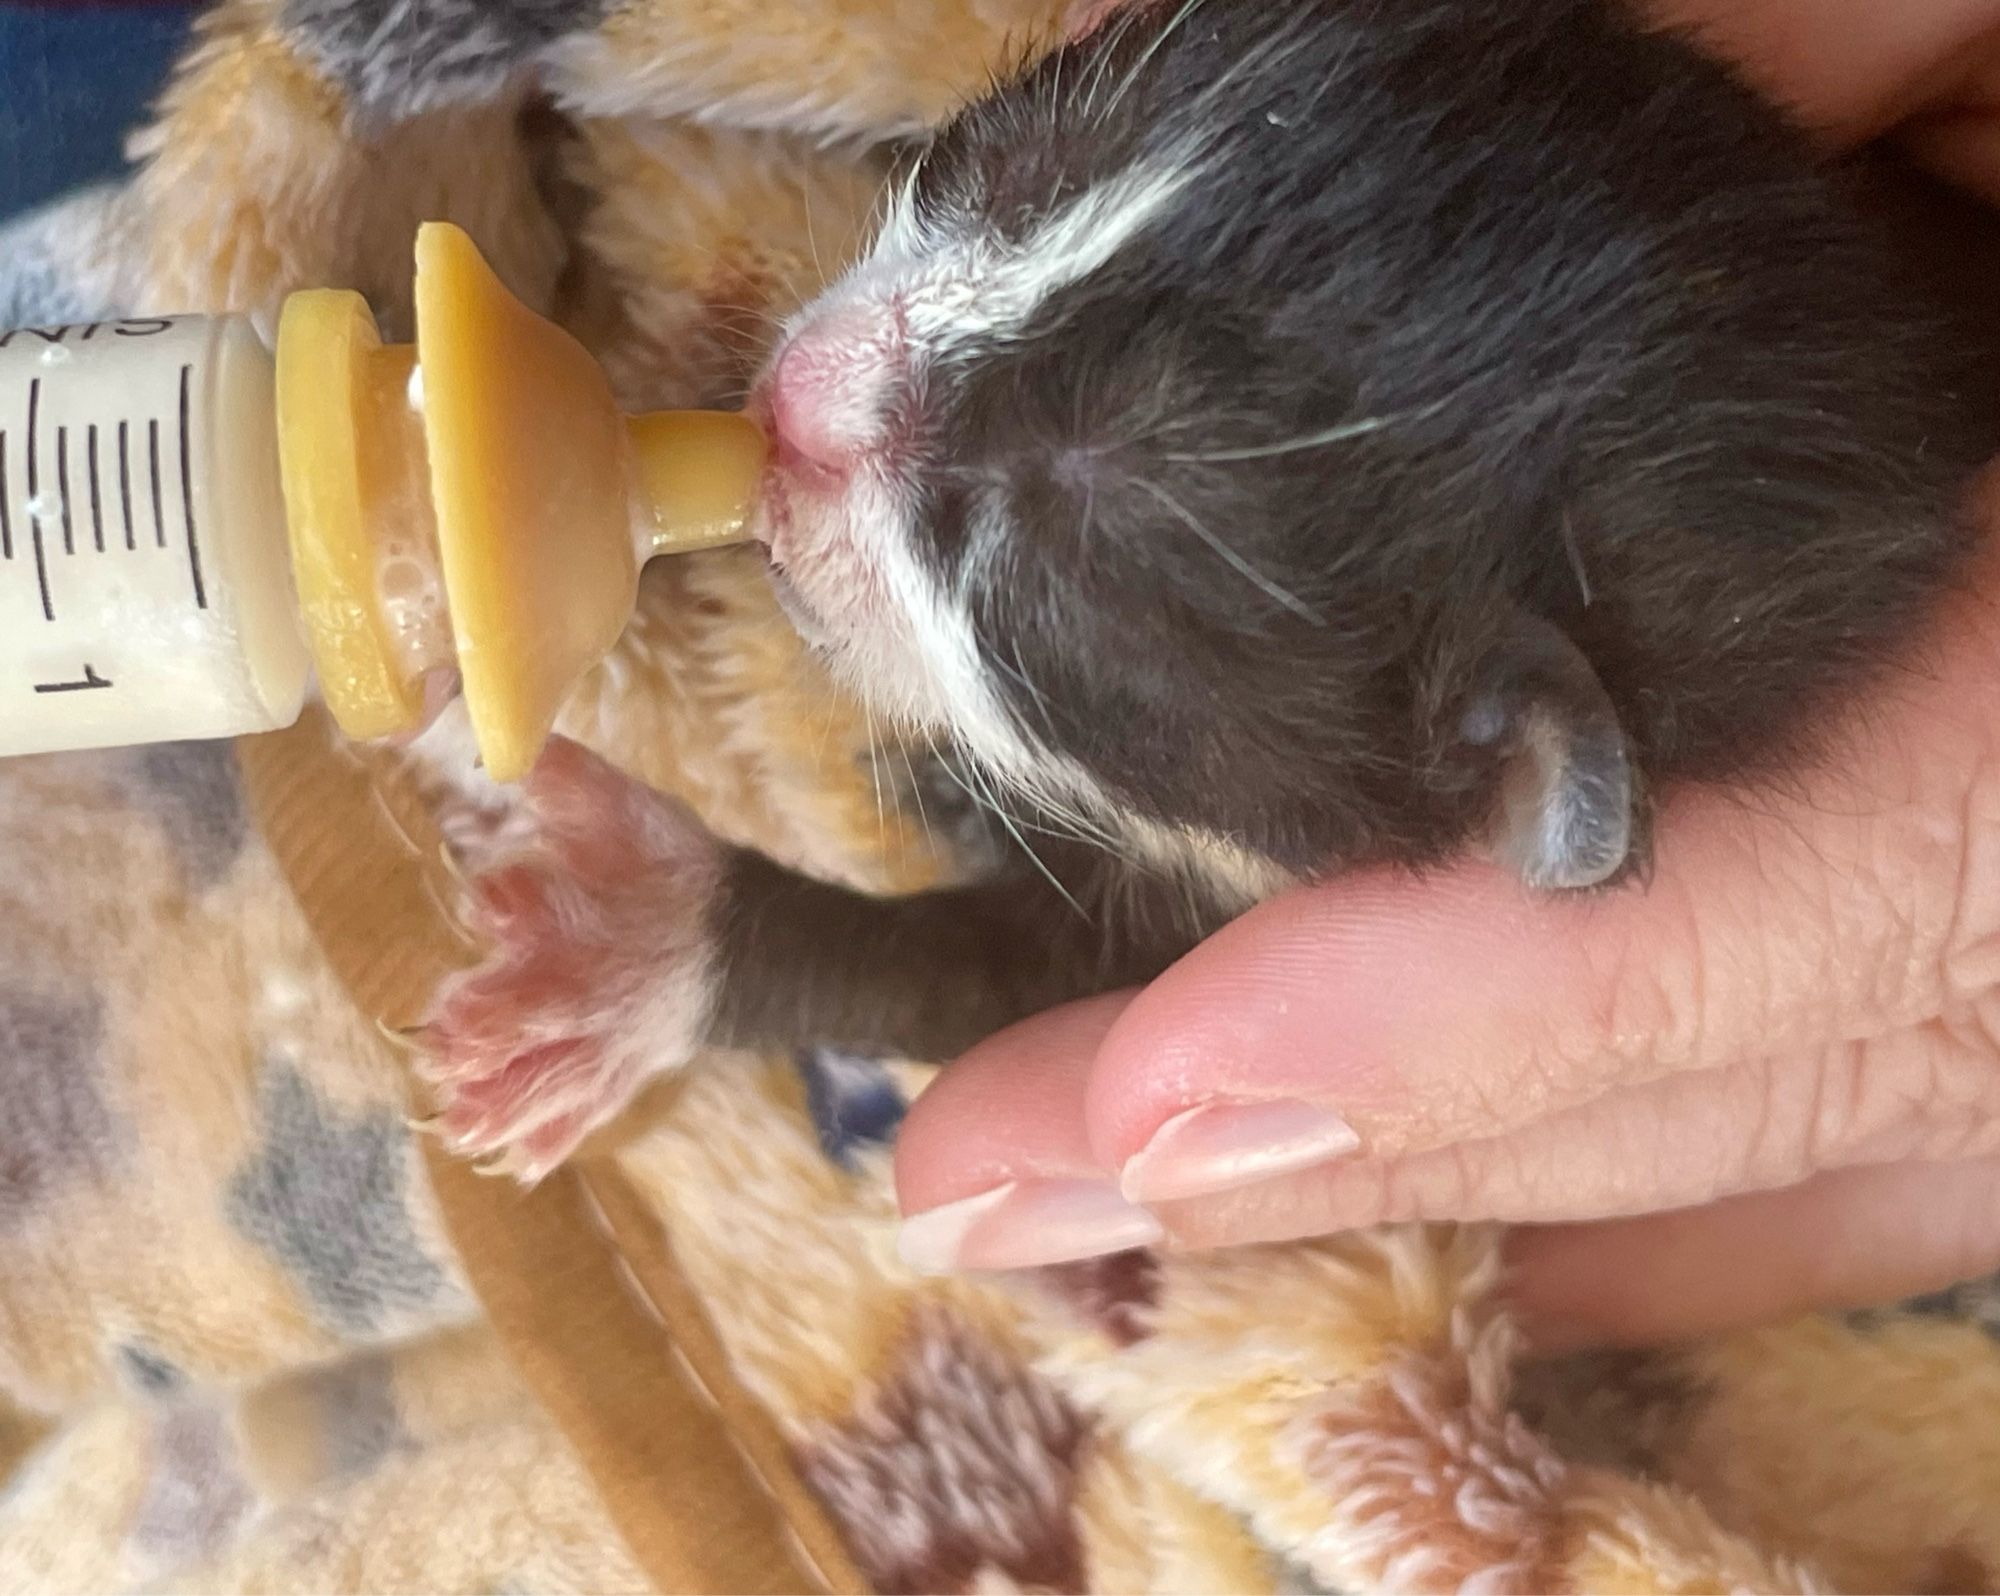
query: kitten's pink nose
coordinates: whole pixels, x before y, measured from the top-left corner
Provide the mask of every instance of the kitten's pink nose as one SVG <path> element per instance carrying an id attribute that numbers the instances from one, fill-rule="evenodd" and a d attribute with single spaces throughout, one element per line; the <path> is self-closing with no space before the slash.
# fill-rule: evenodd
<path id="1" fill-rule="evenodd" d="M 893 315 L 881 307 L 854 304 L 821 313 L 786 344 L 768 378 L 765 395 L 780 455 L 825 473 L 846 473 L 883 445 L 886 409 L 903 365 L 902 339 Z"/>

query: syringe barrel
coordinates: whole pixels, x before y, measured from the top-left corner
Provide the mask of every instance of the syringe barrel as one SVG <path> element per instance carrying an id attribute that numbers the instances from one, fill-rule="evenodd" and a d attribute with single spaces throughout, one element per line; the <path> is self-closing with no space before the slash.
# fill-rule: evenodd
<path id="1" fill-rule="evenodd" d="M 309 670 L 293 589 L 275 431 L 273 358 L 246 317 L 133 318 L 0 334 L 0 755 L 232 736 L 290 725 L 302 710 Z"/>

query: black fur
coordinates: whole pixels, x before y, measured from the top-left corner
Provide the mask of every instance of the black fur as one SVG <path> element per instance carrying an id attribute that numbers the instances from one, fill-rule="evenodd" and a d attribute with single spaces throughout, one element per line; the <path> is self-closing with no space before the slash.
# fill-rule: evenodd
<path id="1" fill-rule="evenodd" d="M 1027 733 L 1086 769 L 1139 817 L 1219 835 L 1307 876 L 1361 861 L 1429 862 L 1452 855 L 1498 816 L 1501 851 L 1541 885 L 1589 883 L 1644 866 L 1652 784 L 1754 778 L 1808 753 L 1826 711 L 1911 639 L 1969 551 L 1956 497 L 2000 441 L 1991 387 L 1961 372 L 1955 328 L 1780 117 L 1686 45 L 1633 30 L 1600 0 L 1210 0 L 1184 11 L 1162 0 L 1007 84 L 942 132 L 917 178 L 916 198 L 944 235 L 1028 236 L 1036 215 L 1147 160 L 1200 163 L 1191 189 L 1114 260 L 1003 337 L 932 366 L 886 417 L 919 508 L 921 551 L 952 590 L 969 555 L 971 610 L 990 675 Z M 1009 846 L 989 879 L 912 899 L 882 902 L 732 853 L 709 926 L 721 969 L 714 1039 L 763 1049 L 819 1044 L 941 1058 L 1050 1003 L 1148 979 L 1270 883 L 1138 870 L 1111 851 L 1031 829 L 1038 861 Z M 972 779 L 943 763 L 909 779 L 934 794 Z"/>
<path id="2" fill-rule="evenodd" d="M 1221 921 L 1176 883 L 1135 874 L 1095 848 L 1041 838 L 1033 866 L 1015 855 L 975 885 L 886 900 L 808 879 L 747 851 L 732 851 L 710 925 L 722 972 L 709 1038 L 716 1045 L 768 1051 L 815 1045 L 945 1060 L 1018 1019 L 1070 1000 L 1150 980 Z"/>
<path id="3" fill-rule="evenodd" d="M 1196 167 L 1184 196 L 1110 262 L 907 398 L 926 557 L 955 585 L 977 515 L 999 506 L 1011 527 L 999 559 L 974 563 L 969 604 L 993 679 L 1037 740 L 1080 764 L 1136 814 L 1233 838 L 1303 874 L 1367 860 L 1424 863 L 1452 854 L 1492 822 L 1540 716 L 1553 719 L 1527 803 L 1590 802 L 1663 782 L 1743 780 L 1805 755 L 1823 713 L 1905 642 L 1960 567 L 1970 539 L 1956 500 L 2000 440 L 1995 414 L 1970 399 L 1963 343 L 1796 131 L 1716 63 L 1593 0 L 1163 0 L 1036 65 L 945 128 L 916 178 L 919 213 L 1018 237 L 1031 216 L 1143 163 Z M 1503 685 L 1535 677 L 1516 640 L 1554 630 L 1581 654 L 1580 678 L 1510 699 Z M 1603 850 L 1605 813 L 1587 813 L 1578 848 Z M 1578 724 L 1571 709 L 1607 699 L 1617 723 Z"/>

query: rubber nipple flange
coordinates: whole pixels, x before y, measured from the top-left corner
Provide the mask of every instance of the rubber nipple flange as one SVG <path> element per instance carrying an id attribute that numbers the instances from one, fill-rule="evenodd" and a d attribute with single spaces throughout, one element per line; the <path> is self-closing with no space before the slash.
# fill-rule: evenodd
<path id="1" fill-rule="evenodd" d="M 760 430 L 740 414 L 690 411 L 623 417 L 602 370 L 578 342 L 511 296 L 461 229 L 433 222 L 417 234 L 416 345 L 385 345 L 361 295 L 333 290 L 293 294 L 281 314 L 276 356 L 280 458 L 302 615 L 328 709 L 346 734 L 368 740 L 415 729 L 422 719 L 425 676 L 455 663 L 483 764 L 494 780 L 517 781 L 532 768 L 569 690 L 613 646 L 635 606 L 639 569 L 652 555 L 740 542 L 767 450 Z"/>

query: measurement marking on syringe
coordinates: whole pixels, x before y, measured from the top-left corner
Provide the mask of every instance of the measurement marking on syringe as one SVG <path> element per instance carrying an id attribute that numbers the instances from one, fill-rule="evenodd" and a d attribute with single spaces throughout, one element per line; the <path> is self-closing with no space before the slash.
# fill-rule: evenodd
<path id="1" fill-rule="evenodd" d="M 118 430 L 119 476 L 126 549 L 135 550 L 136 546 L 132 508 L 129 451 L 128 421 L 120 420 Z"/>
<path id="2" fill-rule="evenodd" d="M 32 690 L 38 694 L 56 694 L 110 688 L 114 685 L 111 680 L 98 676 L 91 664 L 85 663 L 83 679 L 72 681 L 36 684 Z"/>
<path id="3" fill-rule="evenodd" d="M 90 504 L 94 545 L 97 552 L 105 552 L 105 542 L 102 518 L 98 447 L 98 428 L 96 423 L 89 423 L 86 434 L 87 470 L 90 493 Z"/>
<path id="4" fill-rule="evenodd" d="M 157 418 L 148 421 L 148 439 L 153 517 L 156 531 L 156 546 L 164 549 L 166 543 L 163 517 L 159 460 L 159 424 Z"/>
<path id="5" fill-rule="evenodd" d="M 57 431 L 58 494 L 61 508 L 61 521 L 65 556 L 74 556 L 74 537 L 68 463 L 68 427 L 59 424 Z"/>
<path id="6" fill-rule="evenodd" d="M 28 513 L 41 602 L 45 620 L 53 622 L 54 616 L 47 572 L 41 518 L 36 503 L 39 495 L 38 434 L 41 379 L 31 379 L 27 425 L 27 482 L 29 497 Z"/>
<path id="7" fill-rule="evenodd" d="M 179 433 L 180 471 L 185 530 L 190 568 L 198 608 L 207 608 L 195 517 L 192 484 L 192 453 L 190 431 L 190 390 L 192 366 L 184 363 L 180 370 L 179 393 Z"/>

